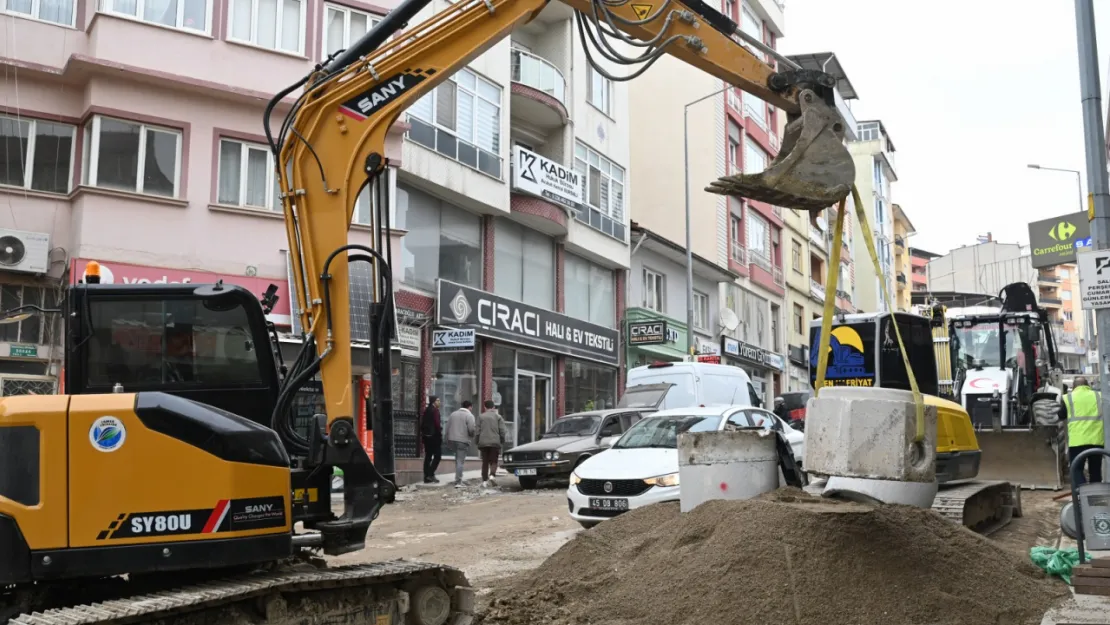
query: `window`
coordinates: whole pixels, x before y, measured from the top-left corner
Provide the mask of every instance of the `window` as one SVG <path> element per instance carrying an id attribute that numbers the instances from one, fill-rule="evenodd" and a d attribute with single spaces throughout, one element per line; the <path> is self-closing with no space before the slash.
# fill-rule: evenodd
<path id="1" fill-rule="evenodd" d="M 565 364 L 565 394 L 566 414 L 594 410 L 607 409 L 616 407 L 617 369 L 599 366 L 567 358 Z"/>
<path id="2" fill-rule="evenodd" d="M 873 162 L 873 184 L 875 191 L 881 193 L 883 186 L 883 171 L 881 162 L 876 158 Z"/>
<path id="3" fill-rule="evenodd" d="M 661 313 L 666 313 L 665 278 L 663 274 L 651 270 L 645 267 L 642 272 L 643 280 L 643 296 L 642 307 Z"/>
<path id="4" fill-rule="evenodd" d="M 46 313 L 33 315 L 19 322 L 0 324 L 0 342 L 34 344 L 60 344 L 62 340 L 62 315 Z M 0 287 L 0 309 L 5 311 L 27 305 L 35 305 L 43 308 L 52 309 L 59 307 L 59 296 L 53 289 L 37 287 L 6 284 Z"/>
<path id="5" fill-rule="evenodd" d="M 259 46 L 265 48 L 299 54 L 304 54 L 305 8 L 306 0 L 231 0 L 229 23 L 229 39 Z"/>
<path id="6" fill-rule="evenodd" d="M 875 217 L 877 225 L 882 225 L 885 221 L 885 208 L 882 199 L 877 197 L 875 200 Z"/>
<path id="7" fill-rule="evenodd" d="M 744 173 L 749 174 L 753 174 L 760 173 L 766 169 L 767 161 L 767 153 L 749 136 L 745 138 L 744 169 Z"/>
<path id="8" fill-rule="evenodd" d="M 693 316 L 695 329 L 709 330 L 709 300 L 708 295 L 694 290 L 693 295 Z"/>
<path id="9" fill-rule="evenodd" d="M 611 103 L 612 95 L 612 84 L 610 80 L 596 71 L 592 64 L 587 63 L 587 70 L 588 92 L 588 102 L 599 110 L 607 115 L 612 115 Z"/>
<path id="10" fill-rule="evenodd" d="M 764 267 L 770 270 L 769 228 L 767 221 L 754 211 L 749 210 L 747 225 L 747 249 L 753 261 L 766 266 Z"/>
<path id="11" fill-rule="evenodd" d="M 858 141 L 869 141 L 881 139 L 881 132 L 878 123 L 871 122 L 869 123 L 862 123 L 857 125 L 857 133 L 859 137 Z"/>
<path id="12" fill-rule="evenodd" d="M 742 218 L 736 214 L 732 214 L 730 226 L 731 248 L 731 257 L 733 261 L 742 265 L 746 263 L 746 254 L 744 246 Z"/>
<path id="13" fill-rule="evenodd" d="M 723 5 L 723 14 L 731 19 L 736 20 L 736 4 L 735 0 L 724 0 Z"/>
<path id="14" fill-rule="evenodd" d="M 771 333 L 773 351 L 778 352 L 782 352 L 779 330 L 780 307 L 771 303 L 770 331 Z"/>
<path id="15" fill-rule="evenodd" d="M 478 382 L 481 370 L 479 363 L 480 349 L 476 348 L 473 352 L 451 353 L 438 352 L 431 354 L 432 366 L 432 383 L 430 394 L 441 399 L 440 413 L 442 427 L 446 426 L 447 416 L 460 408 L 462 402 L 468 400 L 473 404 L 472 410 L 477 410 L 480 405 Z M 507 422 L 513 419 L 512 404 L 503 400 L 499 410 Z M 451 445 L 444 436 L 442 451 L 445 455 L 455 453 L 447 448 Z M 479 452 L 472 444 L 467 452 L 467 456 L 475 456 Z"/>
<path id="16" fill-rule="evenodd" d="M 801 335 L 805 335 L 804 320 L 804 310 L 802 306 L 794 303 L 793 308 L 793 325 L 795 334 Z"/>
<path id="17" fill-rule="evenodd" d="M 502 88 L 465 68 L 460 70 L 410 107 L 408 111 L 412 127 L 408 135 L 413 141 L 472 168 L 499 179 L 502 175 L 502 162 L 500 148 Z"/>
<path id="18" fill-rule="evenodd" d="M 95 115 L 85 129 L 85 166 L 83 176 L 85 184 L 103 188 L 177 198 L 181 164 L 181 131 L 155 127 L 144 124 Z"/>
<path id="19" fill-rule="evenodd" d="M 742 98 L 745 113 L 755 121 L 764 130 L 768 130 L 767 110 L 767 106 L 766 102 L 757 96 L 744 91 Z"/>
<path id="20" fill-rule="evenodd" d="M 108 13 L 129 16 L 143 21 L 175 28 L 208 32 L 209 4 L 208 0 L 101 0 L 101 10 Z"/>
<path id="21" fill-rule="evenodd" d="M 763 26 L 762 21 L 746 4 L 742 7 L 741 28 L 746 34 L 750 35 L 758 41 L 763 42 Z M 765 59 L 764 55 L 753 46 L 745 42 L 744 46 L 750 50 L 755 56 L 761 60 Z"/>
<path id="22" fill-rule="evenodd" d="M 217 202 L 225 205 L 281 211 L 280 190 L 273 162 L 272 151 L 261 145 L 221 138 L 219 156 Z"/>
<path id="23" fill-rule="evenodd" d="M 1072 321 L 1073 319 L 1073 312 L 1071 311 L 1063 311 L 1063 315 L 1065 320 L 1068 321 Z"/>
<path id="24" fill-rule="evenodd" d="M 258 354 L 269 346 L 254 345 L 249 319 L 243 307 L 210 306 L 205 300 L 136 300 L 92 301 L 89 312 L 91 335 L 88 345 L 88 386 L 109 388 L 118 382 L 128 389 L 137 390 L 166 387 L 213 386 L 221 387 L 264 384 Z"/>
<path id="25" fill-rule="evenodd" d="M 481 289 L 482 266 L 481 225 L 478 217 L 415 188 L 398 183 L 396 197 L 396 228 L 407 230 L 402 242 L 400 271 L 394 266 L 394 276 L 405 284 L 434 292 L 437 277 Z"/>
<path id="26" fill-rule="evenodd" d="M 608 327 L 613 327 L 615 323 L 615 291 L 613 271 L 590 262 L 580 257 L 567 253 L 564 258 L 564 289 L 565 313 L 570 316 Z"/>
<path id="27" fill-rule="evenodd" d="M 71 125 L 23 118 L 0 116 L 0 184 L 46 192 L 69 193 L 72 175 L 75 127 Z"/>
<path id="28" fill-rule="evenodd" d="M 623 206 L 625 183 L 625 169 L 580 142 L 576 142 L 574 166 L 575 170 L 582 175 L 582 181 L 587 206 L 585 211 L 578 211 L 576 218 L 601 231 L 623 241 L 625 233 Z"/>
<path id="29" fill-rule="evenodd" d="M 1061 299 L 1064 301 L 1069 301 L 1072 299 L 1072 295 L 1071 291 L 1061 291 Z"/>
<path id="30" fill-rule="evenodd" d="M 548 236 L 506 219 L 497 219 L 495 223 L 494 280 L 495 294 L 543 308 L 554 309 L 555 284 L 554 251 L 554 241 Z"/>
<path id="31" fill-rule="evenodd" d="M 1060 269 L 1058 272 L 1060 278 L 1063 279 L 1069 279 L 1070 275 L 1069 270 L 1065 269 Z"/>
<path id="32" fill-rule="evenodd" d="M 40 20 L 68 26 L 75 26 L 75 18 L 76 0 L 0 0 L 0 12 L 7 12 Z"/>
<path id="33" fill-rule="evenodd" d="M 729 120 L 728 127 L 728 161 L 729 169 L 728 174 L 735 174 L 741 172 L 741 152 L 740 148 L 741 142 L 741 135 L 739 127 Z"/>
<path id="34" fill-rule="evenodd" d="M 792 269 L 798 273 L 804 275 L 804 270 L 802 266 L 802 245 L 796 240 L 792 238 Z"/>
<path id="35" fill-rule="evenodd" d="M 381 21 L 380 17 L 358 10 L 331 4 L 325 4 L 325 26 L 323 34 L 323 55 L 326 57 L 347 48 Z"/>

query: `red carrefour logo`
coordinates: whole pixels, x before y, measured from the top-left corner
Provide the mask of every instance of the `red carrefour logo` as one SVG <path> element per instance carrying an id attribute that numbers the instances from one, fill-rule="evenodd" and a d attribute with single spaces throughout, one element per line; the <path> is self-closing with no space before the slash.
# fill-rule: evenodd
<path id="1" fill-rule="evenodd" d="M 977 378 L 970 381 L 969 384 L 972 388 L 978 389 L 995 388 L 999 388 L 999 384 L 989 378 Z"/>

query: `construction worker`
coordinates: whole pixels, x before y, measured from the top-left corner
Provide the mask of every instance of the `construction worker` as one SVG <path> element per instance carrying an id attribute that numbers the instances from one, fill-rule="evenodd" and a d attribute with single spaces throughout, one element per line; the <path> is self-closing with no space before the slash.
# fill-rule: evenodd
<path id="1" fill-rule="evenodd" d="M 1101 393 L 1090 388 L 1088 381 L 1085 377 L 1077 377 L 1074 381 L 1074 389 L 1063 397 L 1061 402 L 1060 417 L 1066 419 L 1067 425 L 1069 467 L 1079 454 L 1090 449 L 1101 448 L 1105 445 L 1101 406 Z M 1087 469 L 1091 482 L 1102 482 L 1101 468 L 1103 456 L 1099 455 L 1091 455 L 1086 460 Z M 1082 472 L 1080 472 L 1080 484 L 1084 483 Z M 1073 488 L 1080 485 L 1073 483 Z"/>

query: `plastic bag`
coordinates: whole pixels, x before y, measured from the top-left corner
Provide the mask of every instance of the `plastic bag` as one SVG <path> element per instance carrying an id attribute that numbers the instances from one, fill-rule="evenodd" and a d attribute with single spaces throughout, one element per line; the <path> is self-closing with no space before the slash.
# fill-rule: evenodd
<path id="1" fill-rule="evenodd" d="M 1071 570 L 1080 563 L 1077 548 L 1059 549 L 1043 546 L 1037 546 L 1030 549 L 1030 556 L 1033 563 L 1051 576 L 1057 576 L 1071 586 Z M 1090 561 L 1090 553 L 1086 559 Z"/>

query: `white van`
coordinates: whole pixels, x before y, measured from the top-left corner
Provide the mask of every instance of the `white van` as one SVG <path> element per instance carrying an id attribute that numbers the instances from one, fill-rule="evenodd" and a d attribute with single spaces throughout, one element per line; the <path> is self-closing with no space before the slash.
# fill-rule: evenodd
<path id="1" fill-rule="evenodd" d="M 762 402 L 744 369 L 729 365 L 694 362 L 660 362 L 631 369 L 628 374 L 626 390 L 638 385 L 668 383 L 675 384 L 667 393 L 659 410 L 700 406 L 726 405 L 748 405 L 760 407 Z"/>

